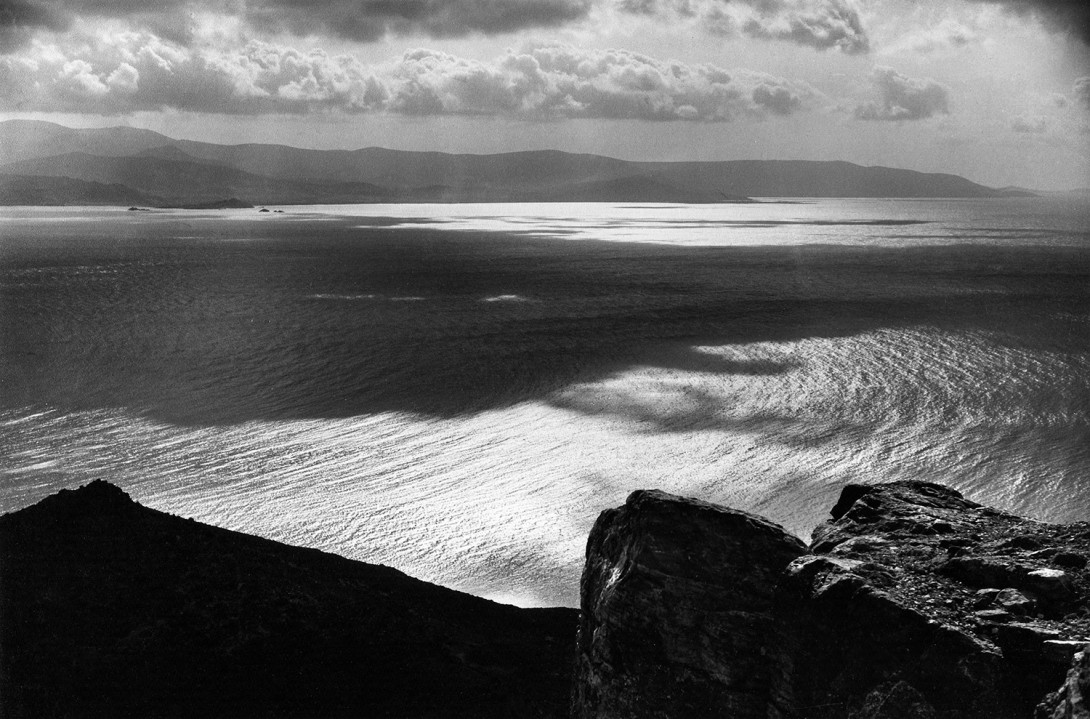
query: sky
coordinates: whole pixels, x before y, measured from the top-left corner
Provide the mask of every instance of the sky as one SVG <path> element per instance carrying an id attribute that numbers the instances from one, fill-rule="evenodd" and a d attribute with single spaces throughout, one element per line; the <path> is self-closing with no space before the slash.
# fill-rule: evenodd
<path id="1" fill-rule="evenodd" d="M 75 127 L 134 126 L 178 137 L 225 143 L 268 142 L 323 149 L 368 147 L 482 153 L 554 148 L 638 160 L 786 159 L 836 160 L 957 174 L 988 185 L 1059 189 L 1090 186 L 1090 2 L 1076 0 L 161 0 L 0 0 L 0 119 L 43 119 Z"/>

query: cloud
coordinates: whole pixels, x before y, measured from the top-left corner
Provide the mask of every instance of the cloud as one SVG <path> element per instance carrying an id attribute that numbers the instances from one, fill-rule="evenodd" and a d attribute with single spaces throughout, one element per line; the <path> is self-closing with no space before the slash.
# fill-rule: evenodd
<path id="1" fill-rule="evenodd" d="M 1083 0 L 973 0 L 978 2 L 1001 6 L 1005 10 L 1019 15 L 1036 17 L 1051 31 L 1071 34 L 1085 44 L 1090 44 L 1090 4 Z"/>
<path id="2" fill-rule="evenodd" d="M 861 120 L 895 121 L 922 120 L 941 114 L 949 114 L 949 91 L 947 87 L 929 78 L 917 79 L 908 77 L 889 67 L 876 66 L 871 73 L 871 77 L 880 94 L 879 101 L 871 101 L 858 105 L 855 109 L 855 116 Z"/>
<path id="3" fill-rule="evenodd" d="M 1012 118 L 1010 125 L 1012 130 L 1019 133 L 1026 134 L 1043 134 L 1048 128 L 1048 122 L 1046 118 L 1041 116 L 1034 116 L 1020 115 Z"/>
<path id="4" fill-rule="evenodd" d="M 62 31 L 71 26 L 70 16 L 47 5 L 29 0 L 0 0 L 0 54 L 11 52 L 27 44 L 37 30 Z"/>
<path id="5" fill-rule="evenodd" d="M 979 42 L 980 38 L 975 30 L 951 18 L 947 18 L 932 26 L 906 34 L 891 45 L 883 47 L 883 54 L 895 54 L 906 51 L 922 54 L 929 54 L 944 50 L 962 48 L 974 43 Z"/>
<path id="6" fill-rule="evenodd" d="M 153 3 L 146 0 L 0 0 L 0 54 L 13 52 L 40 31 L 66 31 L 85 19 L 104 18 L 125 21 L 130 29 L 150 32 L 161 38 L 186 45 L 193 42 L 196 17 L 203 15 L 240 20 L 247 28 L 263 33 L 335 37 L 362 42 L 378 41 L 390 35 L 439 37 L 460 37 L 475 34 L 493 35 L 531 29 L 559 27 L 585 20 L 594 9 L 696 22 L 703 30 L 714 34 L 784 41 L 821 50 L 836 49 L 852 55 L 869 51 L 869 41 L 854 0 L 163 0 Z"/>
<path id="7" fill-rule="evenodd" d="M 1072 89 L 1072 94 L 1076 104 L 1085 110 L 1090 111 L 1090 76 L 1084 76 L 1075 80 Z"/>
<path id="8" fill-rule="evenodd" d="M 757 15 L 747 20 L 742 27 L 743 34 L 756 38 L 784 40 L 821 50 L 837 49 L 848 54 L 861 54 L 869 51 L 869 41 L 858 12 L 847 0 L 828 0 L 824 2 L 759 2 Z"/>
<path id="9" fill-rule="evenodd" d="M 234 50 L 193 50 L 143 32 L 93 39 L 74 39 L 71 47 L 36 45 L 36 52 L 0 58 L 0 110 L 118 113 L 165 109 L 231 114 L 341 112 L 346 113 L 383 112 L 417 116 L 458 115 L 494 116 L 526 120 L 555 120 L 577 118 L 720 122 L 742 117 L 761 119 L 800 112 L 817 93 L 806 85 L 762 73 L 661 60 L 622 50 L 585 50 L 564 46 L 533 47 L 484 62 L 426 49 L 413 50 L 394 61 L 370 66 L 349 55 L 331 56 L 319 50 L 304 53 L 292 48 L 254 41 Z"/>
<path id="10" fill-rule="evenodd" d="M 390 110 L 415 114 L 483 114 L 515 116 L 534 119 L 579 118 L 710 121 L 725 121 L 741 116 L 787 115 L 801 108 L 811 91 L 781 78 L 746 71 L 732 73 L 711 65 L 690 65 L 674 61 L 663 61 L 623 50 L 584 50 L 563 46 L 543 46 L 516 53 L 510 52 L 494 63 L 480 63 L 429 50 L 408 52 L 392 71 Z"/>
<path id="11" fill-rule="evenodd" d="M 322 0 L 315 2 L 304 0 L 261 0 L 247 4 L 246 17 L 258 29 L 290 32 L 297 35 L 332 35 L 359 41 L 373 41 L 390 34 L 419 34 L 435 37 L 462 36 L 475 33 L 498 34 L 533 28 L 555 27 L 586 18 L 595 0 Z"/>
<path id="12" fill-rule="evenodd" d="M 260 31 L 337 37 L 359 41 L 376 41 L 390 34 L 459 37 L 477 33 L 489 35 L 535 28 L 554 27 L 584 19 L 599 0 L 163 0 L 153 3 L 145 0 L 0 0 L 0 53 L 9 52 L 21 45 L 37 30 L 68 30 L 80 18 L 109 18 L 126 20 L 132 29 L 148 30 L 165 39 L 185 43 L 192 39 L 194 15 L 202 13 L 241 18 L 250 26 Z"/>
<path id="13" fill-rule="evenodd" d="M 835 49 L 850 54 L 866 53 L 870 50 L 869 40 L 858 10 L 851 0 L 620 0 L 618 6 L 623 12 L 646 15 L 671 15 L 676 19 L 695 19 L 706 31 L 723 36 L 742 35 L 757 39 L 786 41 L 820 50 Z"/>
<path id="14" fill-rule="evenodd" d="M 382 106 L 381 85 L 369 69 L 350 57 L 332 57 L 319 50 L 306 53 L 255 42 L 233 51 L 196 52 L 145 33 L 128 33 L 106 39 L 76 41 L 76 47 L 38 46 L 38 53 L 23 57 L 0 57 L 0 107 L 7 109 L 82 112 L 113 114 L 166 108 L 232 114 L 252 114 L 268 112 L 296 113 L 332 109 L 360 111 Z"/>

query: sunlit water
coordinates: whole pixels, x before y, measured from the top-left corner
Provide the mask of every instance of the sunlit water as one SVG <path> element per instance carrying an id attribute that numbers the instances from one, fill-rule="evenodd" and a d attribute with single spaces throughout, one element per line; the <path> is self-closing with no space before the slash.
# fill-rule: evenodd
<path id="1" fill-rule="evenodd" d="M 949 483 L 976 499 L 1056 522 L 1090 518 L 1090 214 L 1087 203 L 1050 200 L 958 201 L 818 200 L 806 203 L 717 206 L 546 205 L 338 206 L 209 212 L 10 208 L 0 212 L 0 512 L 20 508 L 64 487 L 106 477 L 149 506 L 226 527 L 392 566 L 424 579 L 521 605 L 575 603 L 585 537 L 597 514 L 639 487 L 655 487 L 760 512 L 804 536 L 824 517 L 844 482 L 920 478 Z"/>

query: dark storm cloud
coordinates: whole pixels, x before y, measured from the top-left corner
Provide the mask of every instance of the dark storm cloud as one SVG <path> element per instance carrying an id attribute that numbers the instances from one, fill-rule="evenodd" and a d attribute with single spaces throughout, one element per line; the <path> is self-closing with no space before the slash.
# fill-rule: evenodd
<path id="1" fill-rule="evenodd" d="M 299 35 L 332 35 L 360 41 L 373 41 L 389 33 L 404 34 L 423 34 L 436 37 L 469 35 L 473 33 L 498 34 L 532 28 L 554 27 L 585 18 L 595 0 L 325 0 L 318 2 L 299 0 L 264 0 L 247 4 L 246 18 L 260 29 L 286 31 Z"/>
<path id="2" fill-rule="evenodd" d="M 435 37 L 462 36 L 475 33 L 496 34 L 531 28 L 553 27 L 583 19 L 597 0 L 189 0 L 165 0 L 158 2 L 143 0 L 123 0 L 116 2 L 101 0 L 0 0 L 0 32 L 12 38 L 23 37 L 37 30 L 63 30 L 69 28 L 77 17 L 101 17 L 124 18 L 137 27 L 152 30 L 162 37 L 185 42 L 191 31 L 189 20 L 193 12 L 204 11 L 241 17 L 257 29 L 301 35 L 326 35 L 361 41 L 375 41 L 389 34 L 421 34 Z"/>
<path id="3" fill-rule="evenodd" d="M 264 32 L 284 32 L 300 36 L 333 36 L 358 41 L 375 41 L 391 34 L 454 37 L 476 34 L 494 35 L 528 29 L 557 27 L 585 19 L 595 7 L 619 12 L 695 22 L 709 33 L 789 42 L 822 50 L 835 48 L 850 54 L 868 52 L 869 40 L 853 0 L 163 0 L 159 3 L 145 0 L 0 0 L 0 38 L 7 38 L 0 51 L 9 51 L 36 31 L 69 29 L 77 18 L 122 18 L 136 28 L 149 30 L 164 38 L 183 43 L 191 40 L 193 13 L 205 12 L 242 18 L 249 26 Z"/>
<path id="4" fill-rule="evenodd" d="M 998 5 L 1008 11 L 1021 15 L 1032 15 L 1038 18 L 1046 27 L 1055 32 L 1069 33 L 1084 43 L 1090 45 L 1090 3 L 1085 0 L 971 0 L 977 2 Z"/>
<path id="5" fill-rule="evenodd" d="M 889 67 L 878 66 L 872 71 L 871 78 L 879 93 L 879 99 L 858 105 L 855 110 L 855 117 L 864 120 L 887 121 L 907 121 L 927 119 L 936 115 L 949 113 L 949 90 L 943 85 L 929 78 L 918 79 L 908 77 Z"/>
<path id="6" fill-rule="evenodd" d="M 25 44 L 36 30 L 63 31 L 71 25 L 72 20 L 71 15 L 43 3 L 24 0 L 0 0 L 0 53 L 12 52 Z"/>

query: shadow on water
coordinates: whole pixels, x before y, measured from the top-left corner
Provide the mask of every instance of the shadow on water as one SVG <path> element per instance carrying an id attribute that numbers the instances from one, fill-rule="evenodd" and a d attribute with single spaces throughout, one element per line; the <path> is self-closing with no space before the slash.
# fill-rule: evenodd
<path id="1" fill-rule="evenodd" d="M 270 419 L 331 418 L 390 411 L 452 417 L 544 397 L 576 382 L 589 382 L 636 365 L 707 372 L 766 375 L 787 372 L 791 366 L 770 361 L 742 362 L 700 354 L 694 346 L 846 336 L 879 328 L 926 324 L 950 327 L 990 325 L 1012 332 L 1052 332 L 1039 323 L 1057 313 L 1090 312 L 1090 253 L 1078 249 L 953 247 L 883 249 L 835 247 L 695 248 L 530 238 L 483 234 L 352 227 L 336 221 L 245 227 L 251 238 L 238 241 L 241 229 L 198 230 L 179 238 L 176 226 L 129 236 L 76 235 L 23 241 L 9 236 L 1 252 L 0 407 L 52 406 L 67 411 L 122 407 L 176 424 L 211 425 Z"/>

